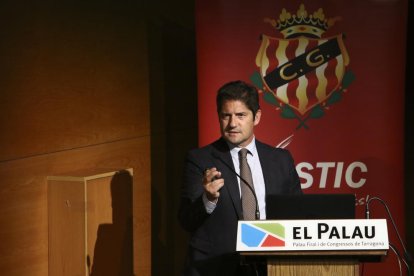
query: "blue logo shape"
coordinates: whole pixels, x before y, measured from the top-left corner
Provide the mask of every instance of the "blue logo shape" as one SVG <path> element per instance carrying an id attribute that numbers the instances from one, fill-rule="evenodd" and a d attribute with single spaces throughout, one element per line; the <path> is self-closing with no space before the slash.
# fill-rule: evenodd
<path id="1" fill-rule="evenodd" d="M 242 242 L 248 246 L 249 247 L 258 247 L 261 243 L 266 234 L 266 233 L 246 224 L 242 224 L 241 227 L 242 238 Z"/>

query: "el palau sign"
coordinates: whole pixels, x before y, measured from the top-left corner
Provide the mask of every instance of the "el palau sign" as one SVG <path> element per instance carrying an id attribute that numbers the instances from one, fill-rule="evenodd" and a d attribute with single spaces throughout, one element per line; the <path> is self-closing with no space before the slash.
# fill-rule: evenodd
<path id="1" fill-rule="evenodd" d="M 385 250 L 389 249 L 387 225 L 385 219 L 346 219 L 344 220 L 279 220 L 247 221 L 239 221 L 238 225 L 237 246 L 237 251 L 289 251 L 318 250 Z"/>

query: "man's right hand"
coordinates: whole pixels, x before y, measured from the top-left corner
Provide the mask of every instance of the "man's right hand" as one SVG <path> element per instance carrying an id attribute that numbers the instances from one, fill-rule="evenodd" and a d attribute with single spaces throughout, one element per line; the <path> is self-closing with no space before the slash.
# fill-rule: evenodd
<path id="1" fill-rule="evenodd" d="M 224 185 L 224 180 L 221 176 L 221 172 L 219 171 L 214 167 L 209 169 L 208 169 L 204 172 L 203 181 L 203 186 L 206 196 L 208 200 L 215 203 L 220 195 L 219 189 L 220 190 Z"/>

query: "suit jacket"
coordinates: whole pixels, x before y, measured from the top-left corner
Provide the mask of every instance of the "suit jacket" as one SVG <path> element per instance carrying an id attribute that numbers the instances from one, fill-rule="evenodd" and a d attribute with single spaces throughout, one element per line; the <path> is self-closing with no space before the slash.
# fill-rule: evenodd
<path id="1" fill-rule="evenodd" d="M 235 253 L 236 247 L 237 223 L 243 216 L 238 182 L 228 145 L 222 138 L 207 146 L 190 151 L 187 156 L 184 177 L 184 182 L 181 194 L 181 200 L 178 217 L 180 222 L 184 229 L 191 233 L 188 256 L 185 275 L 241 275 L 239 264 L 239 256 Z M 256 146 L 264 178 L 266 195 L 273 194 L 295 194 L 302 193 L 298 176 L 290 153 L 286 150 L 272 147 L 256 140 Z M 215 167 L 221 172 L 224 181 L 224 185 L 220 192 L 220 196 L 215 209 L 210 215 L 206 212 L 202 198 L 203 192 L 202 181 L 204 169 Z"/>

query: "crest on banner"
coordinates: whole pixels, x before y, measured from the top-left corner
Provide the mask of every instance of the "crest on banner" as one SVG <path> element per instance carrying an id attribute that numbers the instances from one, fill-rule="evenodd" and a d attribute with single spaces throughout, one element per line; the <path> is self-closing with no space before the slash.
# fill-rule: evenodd
<path id="1" fill-rule="evenodd" d="M 321 7 L 310 15 L 302 3 L 296 13 L 292 15 L 283 8 L 278 20 L 265 18 L 265 22 L 269 23 L 281 33 L 283 37 L 274 37 L 262 34 L 261 44 L 255 59 L 258 71 L 252 75 L 252 80 L 263 93 L 266 102 L 276 106 L 281 112 L 282 117 L 288 119 L 295 119 L 299 121 L 298 129 L 302 127 L 308 128 L 306 120 L 320 118 L 324 115 L 327 108 L 341 99 L 343 93 L 354 79 L 354 75 L 347 69 L 350 59 L 344 43 L 344 35 L 340 34 L 330 37 L 324 37 L 323 34 L 341 18 L 326 18 Z"/>

